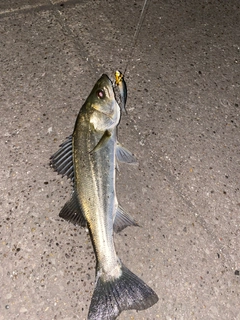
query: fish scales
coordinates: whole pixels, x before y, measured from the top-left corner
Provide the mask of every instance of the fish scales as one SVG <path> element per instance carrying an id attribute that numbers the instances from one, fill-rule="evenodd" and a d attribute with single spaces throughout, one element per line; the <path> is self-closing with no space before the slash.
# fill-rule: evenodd
<path id="1" fill-rule="evenodd" d="M 91 152 L 100 140 L 104 132 L 97 132 L 93 129 L 89 119 L 79 119 L 81 125 L 76 125 L 73 136 L 73 144 L 74 148 L 73 161 L 75 164 L 75 169 L 74 173 L 76 178 L 75 188 L 91 233 L 94 242 L 100 270 L 104 265 L 104 272 L 109 274 L 113 268 L 117 266 L 116 259 L 116 255 L 113 242 L 113 216 L 117 208 L 117 203 L 115 191 L 115 138 L 114 136 L 109 139 L 103 148 L 95 152 Z M 110 134 L 115 135 L 114 130 Z"/>

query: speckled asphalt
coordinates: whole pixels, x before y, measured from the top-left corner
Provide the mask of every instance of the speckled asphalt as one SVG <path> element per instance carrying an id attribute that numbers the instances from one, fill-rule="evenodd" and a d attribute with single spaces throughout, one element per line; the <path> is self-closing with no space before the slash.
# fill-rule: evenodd
<path id="1" fill-rule="evenodd" d="M 135 154 L 139 162 L 138 166 L 121 165 L 117 180 L 117 193 L 120 204 L 140 223 L 141 228 L 127 228 L 115 237 L 117 252 L 122 261 L 156 291 L 160 301 L 149 310 L 123 312 L 118 319 L 161 320 L 240 320 L 240 85 L 240 0 L 202 0 L 150 0 L 144 22 L 126 74 L 128 89 L 128 115 L 123 115 L 119 130 L 119 141 Z M 128 59 L 143 1 L 99 1 L 1 0 L 0 5 L 1 72 L 0 77 L 0 139 L 1 157 L 0 202 L 1 206 L 0 239 L 0 320 L 59 320 L 86 319 L 95 280 L 95 257 L 88 232 L 57 217 L 58 213 L 70 196 L 72 188 L 70 181 L 56 174 L 49 166 L 49 158 L 72 131 L 78 111 L 98 78 L 105 72 L 113 78 L 115 69 L 123 70 Z"/>

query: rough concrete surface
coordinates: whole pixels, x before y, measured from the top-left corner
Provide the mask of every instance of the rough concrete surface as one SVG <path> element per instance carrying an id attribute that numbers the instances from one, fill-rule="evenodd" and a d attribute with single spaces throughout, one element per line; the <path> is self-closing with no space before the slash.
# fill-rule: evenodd
<path id="1" fill-rule="evenodd" d="M 117 180 L 117 195 L 122 206 L 131 213 L 142 227 L 127 228 L 115 237 L 116 249 L 121 260 L 156 291 L 160 301 L 149 310 L 123 312 L 118 319 L 155 320 L 198 320 L 203 319 L 240 320 L 240 185 L 240 67 L 240 0 L 182 0 L 148 0 L 147 12 L 125 77 L 128 87 L 128 115 L 123 115 L 119 129 L 119 141 L 135 154 L 139 162 L 138 166 L 121 165 Z M 1 62 L 0 89 L 0 135 L 1 157 L 0 201 L 1 205 L 0 242 L 0 320 L 57 320 L 86 319 L 95 280 L 95 257 L 88 232 L 57 217 L 59 211 L 70 196 L 72 188 L 70 181 L 56 174 L 49 166 L 49 158 L 72 131 L 78 111 L 97 80 L 103 72 L 113 77 L 115 69 L 125 70 L 143 1 L 99 1 L 1 0 L 0 5 Z"/>

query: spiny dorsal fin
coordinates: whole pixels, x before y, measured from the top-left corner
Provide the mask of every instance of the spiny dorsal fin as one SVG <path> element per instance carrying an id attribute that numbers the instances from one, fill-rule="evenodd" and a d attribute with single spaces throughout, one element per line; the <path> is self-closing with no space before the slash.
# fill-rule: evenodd
<path id="1" fill-rule="evenodd" d="M 56 171 L 63 176 L 66 176 L 74 181 L 74 170 L 73 166 L 72 147 L 72 136 L 73 135 L 69 136 L 65 142 L 60 145 L 60 149 L 50 157 L 50 164 L 54 169 Z"/>

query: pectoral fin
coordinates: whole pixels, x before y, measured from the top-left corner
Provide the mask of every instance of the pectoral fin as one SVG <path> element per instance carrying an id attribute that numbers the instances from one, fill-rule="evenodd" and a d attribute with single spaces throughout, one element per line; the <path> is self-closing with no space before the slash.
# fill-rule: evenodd
<path id="1" fill-rule="evenodd" d="M 118 161 L 127 163 L 132 164 L 136 164 L 138 163 L 136 159 L 135 158 L 132 153 L 125 148 L 118 142 L 117 141 L 116 152 L 116 156 Z"/>
<path id="2" fill-rule="evenodd" d="M 118 206 L 116 214 L 114 221 L 114 223 L 113 228 L 114 232 L 118 233 L 119 232 L 128 226 L 139 226 L 136 222 L 129 214 L 125 212 L 121 206 Z"/>
<path id="3" fill-rule="evenodd" d="M 94 152 L 96 152 L 103 148 L 107 143 L 109 140 L 111 136 L 111 134 L 109 130 L 106 130 L 101 138 L 97 144 L 94 148 L 90 153 L 91 155 Z"/>

